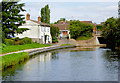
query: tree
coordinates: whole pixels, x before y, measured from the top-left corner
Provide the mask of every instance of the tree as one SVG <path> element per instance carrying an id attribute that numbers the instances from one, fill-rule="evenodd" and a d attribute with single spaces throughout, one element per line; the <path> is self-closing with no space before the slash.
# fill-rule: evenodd
<path id="1" fill-rule="evenodd" d="M 19 13 L 22 11 L 26 11 L 26 10 L 22 8 L 25 4 L 24 3 L 18 4 L 18 2 L 2 2 L 2 22 L 3 26 L 2 24 L 2 30 L 5 34 L 6 39 L 7 38 L 10 37 L 11 34 L 14 38 L 14 34 L 17 33 L 21 33 L 26 30 L 29 30 L 25 28 L 23 29 L 24 28 L 19 28 L 17 27 L 23 24 L 21 23 L 25 23 L 24 19 L 26 18 L 22 17 L 25 15 Z"/>
<path id="2" fill-rule="evenodd" d="M 103 29 L 102 35 L 106 40 L 107 43 L 109 47 L 114 49 L 116 46 L 120 46 L 120 18 L 116 19 L 112 17 L 108 19 L 107 19 L 104 24 L 103 26 L 104 30 Z"/>
<path id="3" fill-rule="evenodd" d="M 56 22 L 53 23 L 56 24 L 61 21 L 65 21 L 63 22 L 68 21 L 64 18 L 59 18 L 61 19 Z"/>
<path id="4" fill-rule="evenodd" d="M 41 10 L 41 22 L 44 22 L 45 24 L 45 9 L 43 7 Z"/>
<path id="5" fill-rule="evenodd" d="M 98 31 L 103 29 L 103 26 L 101 25 L 96 25 Z"/>
<path id="6" fill-rule="evenodd" d="M 41 8 L 41 22 L 47 23 L 50 24 L 50 11 L 48 3 L 44 8 Z"/>
<path id="7" fill-rule="evenodd" d="M 74 21 L 70 21 L 69 30 L 70 28 L 70 33 L 72 38 L 77 39 L 79 37 L 83 36 L 87 37 L 91 37 L 92 35 L 93 30 L 94 26 L 90 24 L 86 23 L 83 23 L 78 20 L 76 21 L 75 19 Z"/>
<path id="8" fill-rule="evenodd" d="M 54 26 L 52 23 L 50 26 L 50 31 L 52 38 L 53 43 L 58 42 L 58 38 L 57 38 L 59 34 L 59 28 Z"/>

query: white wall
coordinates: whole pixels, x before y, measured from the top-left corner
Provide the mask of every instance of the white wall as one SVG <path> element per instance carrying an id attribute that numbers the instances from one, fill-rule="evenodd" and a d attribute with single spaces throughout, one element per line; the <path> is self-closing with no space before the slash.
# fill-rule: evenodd
<path id="1" fill-rule="evenodd" d="M 50 32 L 50 27 L 40 26 L 39 24 L 29 20 L 30 21 L 25 21 L 27 22 L 18 28 L 27 28 L 30 30 L 25 31 L 21 34 L 18 34 L 17 37 L 22 38 L 26 37 L 33 38 L 38 38 L 43 40 L 43 43 L 45 43 L 44 39 L 45 41 L 45 35 L 48 35 L 50 37 L 48 41 L 47 39 L 46 43 L 48 43 L 49 40 L 50 42 L 51 44 L 52 42 L 52 40 Z"/>

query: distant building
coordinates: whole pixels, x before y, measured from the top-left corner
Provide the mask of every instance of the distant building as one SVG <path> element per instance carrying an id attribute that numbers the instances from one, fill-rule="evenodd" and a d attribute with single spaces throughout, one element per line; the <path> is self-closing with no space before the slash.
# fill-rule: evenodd
<path id="1" fill-rule="evenodd" d="M 27 14 L 26 17 L 26 23 L 25 23 L 18 27 L 19 28 L 27 28 L 30 30 L 25 31 L 21 34 L 17 34 L 16 37 L 22 38 L 27 37 L 31 38 L 34 43 L 35 41 L 42 44 L 48 43 L 52 43 L 52 38 L 50 32 L 50 25 L 45 23 L 42 23 L 41 20 L 40 16 L 38 17 L 38 21 L 32 20 L 30 20 L 30 14 Z"/>
<path id="2" fill-rule="evenodd" d="M 63 21 L 59 21 L 61 22 L 58 22 L 58 24 L 54 24 L 54 26 L 58 27 L 60 31 L 60 36 L 62 36 L 62 38 L 67 37 L 67 35 L 70 39 L 70 31 L 68 27 L 70 25 L 70 21 L 65 21 L 67 22 Z M 86 23 L 93 24 L 92 21 L 82 21 L 80 22 Z"/>
<path id="3" fill-rule="evenodd" d="M 120 0 L 118 3 L 118 17 L 120 17 Z"/>

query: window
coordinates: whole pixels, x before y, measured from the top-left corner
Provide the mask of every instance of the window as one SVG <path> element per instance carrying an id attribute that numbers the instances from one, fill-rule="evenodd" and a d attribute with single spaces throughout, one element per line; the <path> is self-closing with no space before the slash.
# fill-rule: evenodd
<path id="1" fill-rule="evenodd" d="M 48 27 L 48 31 L 49 33 L 49 29 Z"/>

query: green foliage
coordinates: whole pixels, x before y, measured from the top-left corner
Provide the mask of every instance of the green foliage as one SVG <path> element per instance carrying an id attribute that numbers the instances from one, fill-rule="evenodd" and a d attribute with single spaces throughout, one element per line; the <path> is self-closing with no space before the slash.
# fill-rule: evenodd
<path id="1" fill-rule="evenodd" d="M 33 43 L 32 42 L 32 39 L 27 37 L 25 37 L 21 39 L 20 45 L 29 44 Z"/>
<path id="2" fill-rule="evenodd" d="M 6 43 L 6 45 L 15 45 L 15 41 L 11 39 L 5 39 Z"/>
<path id="3" fill-rule="evenodd" d="M 103 26 L 101 25 L 96 25 L 98 31 L 101 30 L 103 30 Z"/>
<path id="4" fill-rule="evenodd" d="M 54 43 L 58 42 L 58 38 L 56 37 L 52 37 L 52 43 Z"/>
<path id="5" fill-rule="evenodd" d="M 91 39 L 91 37 L 82 36 L 80 37 L 79 37 L 75 40 L 86 40 Z"/>
<path id="6" fill-rule="evenodd" d="M 72 44 L 63 44 L 60 46 L 70 46 Z"/>
<path id="7" fill-rule="evenodd" d="M 57 24 L 62 21 L 66 21 L 66 19 L 64 18 L 59 18 L 61 19 L 56 22 L 53 23 L 56 24 Z"/>
<path id="8" fill-rule="evenodd" d="M 18 45 L 5 46 L 2 50 L 2 53 L 5 54 L 6 53 L 18 51 L 27 49 L 38 48 L 50 46 L 52 45 L 39 44 L 37 43 L 32 43 L 32 44 Z"/>
<path id="9" fill-rule="evenodd" d="M 76 21 L 75 19 L 74 21 L 70 21 L 69 29 L 70 29 L 71 38 L 77 39 L 79 37 L 83 36 L 87 37 L 91 37 L 92 35 L 93 30 L 94 26 L 90 24 L 86 23 L 83 23 L 78 20 Z"/>
<path id="10" fill-rule="evenodd" d="M 50 24 L 50 11 L 48 3 L 44 8 L 41 8 L 41 22 L 47 23 Z"/>
<path id="11" fill-rule="evenodd" d="M 19 13 L 22 11 L 25 11 L 22 7 L 26 5 L 23 3 L 18 4 L 18 2 L 2 2 L 2 15 L 3 19 L 2 17 L 2 22 L 3 26 L 2 24 L 2 30 L 5 34 L 5 37 L 8 38 L 9 38 L 11 34 L 14 38 L 14 34 L 17 33 L 21 33 L 25 30 L 23 29 L 21 29 L 17 27 L 23 24 L 21 23 L 25 23 L 24 19 L 26 18 L 22 16 L 24 16 L 24 15 Z"/>
<path id="12" fill-rule="evenodd" d="M 116 46 L 120 46 L 120 18 L 116 19 L 112 17 L 108 19 L 107 19 L 104 24 L 103 27 L 104 29 L 102 33 L 103 37 L 105 38 L 108 45 L 109 46 L 112 48 L 115 48 Z"/>
<path id="13" fill-rule="evenodd" d="M 59 34 L 59 28 L 54 26 L 53 25 L 52 23 L 50 26 L 50 32 L 52 37 L 52 41 L 53 43 L 58 42 L 58 38 L 57 38 Z"/>
<path id="14" fill-rule="evenodd" d="M 5 43 L 5 34 L 2 30 L 2 43 L 6 44 Z"/>
<path id="15" fill-rule="evenodd" d="M 32 43 L 32 39 L 27 37 L 25 37 L 21 39 L 18 38 L 20 37 L 15 37 L 17 38 L 5 39 L 5 44 L 8 45 L 18 45 L 31 44 Z"/>
<path id="16" fill-rule="evenodd" d="M 20 52 L 22 53 L 15 53 L 3 56 L 1 56 L 0 57 L 2 57 L 2 69 L 15 65 L 26 60 L 27 59 L 29 59 L 29 54 L 25 52 Z M 1 67 L 0 69 L 1 71 Z"/>

